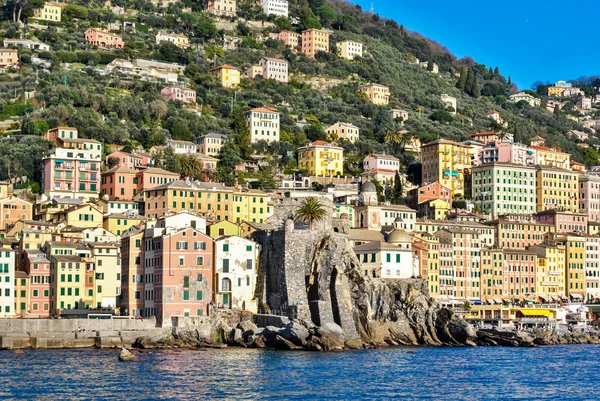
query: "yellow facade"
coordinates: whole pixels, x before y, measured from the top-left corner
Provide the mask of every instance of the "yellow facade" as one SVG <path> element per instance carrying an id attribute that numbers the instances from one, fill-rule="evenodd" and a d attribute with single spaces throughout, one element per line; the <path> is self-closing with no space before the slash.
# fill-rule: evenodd
<path id="1" fill-rule="evenodd" d="M 428 262 L 427 270 L 428 278 L 429 295 L 434 298 L 440 298 L 440 271 L 439 248 L 439 238 L 428 235 L 424 240 L 427 246 L 428 252 L 427 258 Z"/>
<path id="2" fill-rule="evenodd" d="M 232 66 L 228 65 L 224 65 L 215 68 L 210 71 L 217 79 L 223 87 L 231 88 L 235 87 L 239 85 L 241 76 L 241 72 L 239 68 Z"/>
<path id="3" fill-rule="evenodd" d="M 63 4 L 51 2 L 47 3 L 44 3 L 43 7 L 34 9 L 34 18 L 36 19 L 55 22 L 61 22 L 62 10 Z"/>
<path id="4" fill-rule="evenodd" d="M 237 224 L 230 221 L 223 220 L 215 223 L 208 226 L 207 229 L 209 236 L 214 239 L 223 236 L 235 236 L 242 237 L 243 233 L 242 228 Z"/>
<path id="5" fill-rule="evenodd" d="M 470 148 L 466 145 L 448 140 L 440 139 L 421 146 L 422 179 L 423 183 L 431 183 L 438 182 L 443 186 L 452 190 L 452 196 L 464 195 L 464 182 L 465 170 L 470 169 L 471 163 Z"/>
<path id="6" fill-rule="evenodd" d="M 536 295 L 550 298 L 565 295 L 565 276 L 566 250 L 564 246 L 560 245 L 555 245 L 541 244 L 530 247 L 530 250 L 538 254 L 536 265 Z"/>
<path id="7" fill-rule="evenodd" d="M 341 58 L 352 60 L 357 57 L 363 57 L 363 47 L 362 43 L 346 40 L 347 41 L 337 42 L 336 45 L 338 56 Z"/>
<path id="8" fill-rule="evenodd" d="M 304 146 L 298 149 L 299 168 L 306 170 L 310 176 L 343 176 L 343 162 L 344 164 L 343 148 L 335 146 L 323 141 L 315 141 Z"/>
<path id="9" fill-rule="evenodd" d="M 551 233 L 548 238 L 556 241 L 556 243 L 565 247 L 565 285 L 566 295 L 578 294 L 583 300 L 585 293 L 585 272 L 584 268 L 585 264 L 586 245 L 586 241 L 585 237 L 574 235 L 564 235 Z"/>
<path id="10" fill-rule="evenodd" d="M 551 86 L 552 87 L 548 87 L 548 96 L 554 96 L 558 97 L 562 96 L 562 94 L 564 90 L 564 88 Z"/>
<path id="11" fill-rule="evenodd" d="M 15 315 L 18 317 L 26 316 L 28 314 L 29 306 L 29 294 L 30 278 L 25 272 L 21 271 L 15 271 L 15 299 L 15 308 L 14 306 Z"/>
<path id="12" fill-rule="evenodd" d="M 556 209 L 560 211 L 569 211 L 577 214 L 579 210 L 578 200 L 578 183 L 579 173 L 569 170 L 537 165 L 536 168 L 536 211 L 539 212 L 552 209 Z"/>
<path id="13" fill-rule="evenodd" d="M 67 226 L 72 226 L 82 228 L 94 228 L 102 225 L 103 219 L 103 215 L 102 211 L 95 207 L 90 205 L 83 205 L 60 214 Z"/>
<path id="14" fill-rule="evenodd" d="M 302 51 L 306 56 L 308 58 L 315 58 L 316 53 L 321 51 L 325 52 L 329 52 L 329 43 L 330 35 L 328 31 L 322 30 L 314 29 L 310 29 L 302 32 L 301 37 L 301 45 Z"/>
<path id="15" fill-rule="evenodd" d="M 571 169 L 571 155 L 558 150 L 553 148 L 549 148 L 541 146 L 533 146 L 532 149 L 535 149 L 535 163 L 536 165 L 552 167 L 569 170 Z"/>
<path id="16" fill-rule="evenodd" d="M 503 294 L 503 251 L 500 249 L 495 249 L 487 248 L 481 251 L 481 291 L 482 301 L 487 301 L 488 299 L 501 298 Z"/>
<path id="17" fill-rule="evenodd" d="M 104 217 L 103 224 L 103 228 L 108 231 L 118 236 L 131 227 L 137 225 L 146 220 L 145 218 L 136 215 L 118 214 L 114 214 Z"/>
<path id="18" fill-rule="evenodd" d="M 366 95 L 369 101 L 377 105 L 388 105 L 390 98 L 390 91 L 389 87 L 382 85 L 376 84 L 360 85 L 359 87 L 359 91 Z"/>
<path id="19" fill-rule="evenodd" d="M 62 309 L 83 309 L 85 306 L 85 276 L 87 263 L 81 257 L 74 255 L 54 255 L 50 256 L 52 273 L 54 278 L 53 285 L 54 302 L 51 309 L 53 314 L 57 314 Z"/>
<path id="20" fill-rule="evenodd" d="M 269 204 L 270 196 L 266 193 L 260 191 L 251 190 L 247 191 L 238 191 L 233 193 L 233 222 L 240 223 L 238 222 L 246 221 L 254 223 L 261 223 L 265 222 L 267 218 L 271 216 L 272 212 L 272 208 Z"/>
<path id="21" fill-rule="evenodd" d="M 117 299 L 121 292 L 121 263 L 118 246 L 106 243 L 92 243 L 90 246 L 92 251 L 91 256 L 93 260 L 94 272 L 93 276 L 88 276 L 88 279 L 93 277 L 92 281 L 93 285 L 91 305 L 93 308 L 108 307 L 115 308 L 117 304 Z"/>

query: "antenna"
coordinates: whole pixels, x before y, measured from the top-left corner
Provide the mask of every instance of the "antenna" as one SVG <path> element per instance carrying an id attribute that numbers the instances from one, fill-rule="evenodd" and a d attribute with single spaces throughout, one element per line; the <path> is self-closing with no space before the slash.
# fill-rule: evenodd
<path id="1" fill-rule="evenodd" d="M 375 13 L 374 12 L 374 4 L 375 3 L 371 2 L 370 11 L 371 14 Z"/>

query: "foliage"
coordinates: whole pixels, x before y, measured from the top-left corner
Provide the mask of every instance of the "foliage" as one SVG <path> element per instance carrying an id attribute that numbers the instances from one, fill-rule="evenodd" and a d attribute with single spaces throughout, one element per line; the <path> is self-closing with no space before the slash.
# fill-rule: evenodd
<path id="1" fill-rule="evenodd" d="M 294 217 L 297 221 L 306 222 L 308 223 L 309 229 L 313 229 L 313 224 L 324 219 L 327 213 L 324 207 L 318 198 L 312 197 L 308 197 L 302 201 L 301 206 L 294 212 Z"/>

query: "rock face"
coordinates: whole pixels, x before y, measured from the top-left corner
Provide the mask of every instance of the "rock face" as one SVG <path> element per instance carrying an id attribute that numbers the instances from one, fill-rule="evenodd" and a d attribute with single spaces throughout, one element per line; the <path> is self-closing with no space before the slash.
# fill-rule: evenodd
<path id="1" fill-rule="evenodd" d="M 263 245 L 258 273 L 257 293 L 259 308 L 286 315 L 292 320 L 305 327 L 309 333 L 302 332 L 302 339 L 295 336 L 298 332 L 295 326 L 276 334 L 296 345 L 315 350 L 335 350 L 339 349 L 381 345 L 474 345 L 475 333 L 466 322 L 456 318 L 450 310 L 442 308 L 428 296 L 426 281 L 420 279 L 402 280 L 388 280 L 364 278 L 360 273 L 360 266 L 350 244 L 344 224 L 334 221 L 330 214 L 312 230 L 294 226 L 291 221 L 297 201 L 292 201 L 280 207 L 269 223 L 279 229 L 255 233 L 254 239 Z M 267 330 L 266 344 L 271 346 L 273 334 Z M 323 201 L 326 210 L 333 209 L 329 201 Z"/>
<path id="2" fill-rule="evenodd" d="M 120 352 L 118 357 L 119 361 L 135 361 L 139 360 L 139 358 L 126 348 L 122 348 Z"/>

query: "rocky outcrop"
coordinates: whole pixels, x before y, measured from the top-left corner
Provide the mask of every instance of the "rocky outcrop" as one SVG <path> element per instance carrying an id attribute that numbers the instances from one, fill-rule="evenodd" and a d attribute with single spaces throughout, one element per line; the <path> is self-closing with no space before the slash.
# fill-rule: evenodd
<path id="1" fill-rule="evenodd" d="M 139 359 L 137 356 L 127 349 L 126 348 L 122 348 L 119 354 L 118 359 L 120 361 L 138 361 Z"/>

